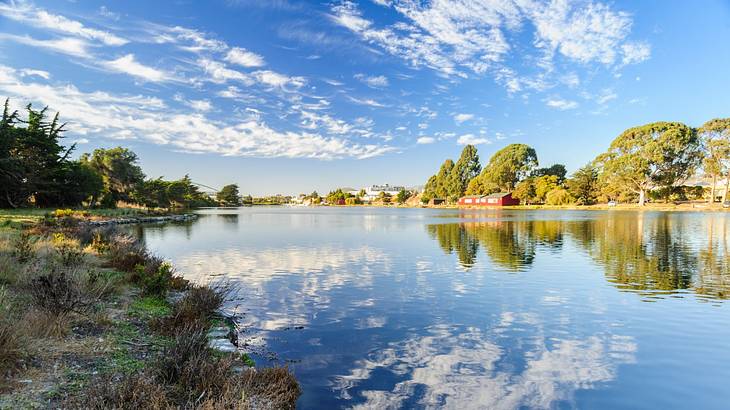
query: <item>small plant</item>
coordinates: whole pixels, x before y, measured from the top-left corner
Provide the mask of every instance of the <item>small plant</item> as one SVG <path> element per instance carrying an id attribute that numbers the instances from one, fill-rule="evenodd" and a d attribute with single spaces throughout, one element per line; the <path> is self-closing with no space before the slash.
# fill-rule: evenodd
<path id="1" fill-rule="evenodd" d="M 53 266 L 50 272 L 39 276 L 32 280 L 29 292 L 36 307 L 56 317 L 64 316 L 72 312 L 79 313 L 83 313 L 92 305 L 96 302 L 96 298 L 88 298 L 84 293 L 81 285 L 63 270 L 59 271 Z"/>
<path id="2" fill-rule="evenodd" d="M 145 371 L 120 377 L 113 375 L 106 375 L 98 377 L 89 384 L 81 395 L 66 400 L 61 408 L 98 410 L 113 409 L 139 409 L 162 410 L 170 408 L 164 386 L 158 383 L 154 376 Z"/>
<path id="3" fill-rule="evenodd" d="M 9 371 L 15 368 L 18 361 L 22 356 L 24 351 L 25 341 L 16 324 L 9 320 L 12 314 L 8 293 L 4 287 L 0 287 L 0 378 Z"/>
<path id="4" fill-rule="evenodd" d="M 26 231 L 22 231 L 16 239 L 13 244 L 13 254 L 18 261 L 22 263 L 25 263 L 32 259 L 35 254 L 34 248 L 34 244 L 31 237 L 30 233 Z"/>
<path id="5" fill-rule="evenodd" d="M 68 267 L 80 265 L 84 259 L 84 253 L 77 241 L 71 239 L 67 237 L 62 233 L 55 233 L 52 241 L 59 260 L 62 265 Z"/>
<path id="6" fill-rule="evenodd" d="M 171 315 L 160 319 L 153 322 L 153 326 L 159 331 L 165 334 L 173 334 L 180 330 L 185 328 L 189 323 L 210 323 L 232 292 L 232 287 L 226 285 L 217 287 L 203 286 L 194 286 L 190 288 L 185 296 L 179 301 L 173 305 L 173 310 Z"/>
<path id="7" fill-rule="evenodd" d="M 146 296 L 165 296 L 170 288 L 171 279 L 173 278 L 174 270 L 171 264 L 164 262 L 160 263 L 153 263 L 147 266 L 138 265 L 136 268 L 136 274 L 142 287 L 143 293 Z"/>
<path id="8" fill-rule="evenodd" d="M 123 272 L 136 272 L 136 267 L 139 265 L 145 266 L 151 258 L 146 249 L 142 246 L 130 235 L 117 235 L 109 242 L 109 247 L 106 254 L 108 257 L 109 265 Z"/>

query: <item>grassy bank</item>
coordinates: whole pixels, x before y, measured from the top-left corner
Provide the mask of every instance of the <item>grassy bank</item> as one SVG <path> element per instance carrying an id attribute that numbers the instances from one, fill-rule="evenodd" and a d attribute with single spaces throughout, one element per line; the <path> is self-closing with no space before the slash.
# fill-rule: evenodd
<path id="1" fill-rule="evenodd" d="M 173 267 L 150 253 L 133 238 L 110 228 L 90 228 L 75 217 L 47 218 L 44 211 L 36 211 L 42 216 L 36 221 L 19 212 L 13 212 L 13 222 L 0 227 L 0 408 L 136 409 L 141 408 L 165 409 L 294 408 L 300 390 L 294 377 L 284 368 L 252 369 L 250 358 L 240 352 L 225 353 L 209 348 L 210 329 L 228 321 L 217 313 L 232 293 L 232 288 L 222 285 L 207 286 L 191 284 L 176 274 Z"/>

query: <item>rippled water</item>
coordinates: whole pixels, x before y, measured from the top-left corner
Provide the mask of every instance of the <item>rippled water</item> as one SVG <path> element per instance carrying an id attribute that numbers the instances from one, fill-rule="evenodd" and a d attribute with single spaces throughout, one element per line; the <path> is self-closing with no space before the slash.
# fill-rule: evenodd
<path id="1" fill-rule="evenodd" d="M 253 208 L 234 210 L 206 210 L 192 223 L 139 227 L 139 231 L 151 249 L 168 258 L 189 278 L 203 281 L 222 277 L 241 284 L 243 300 L 238 308 L 250 328 L 243 336 L 261 352 L 274 351 L 280 360 L 289 361 L 303 386 L 300 408 L 601 408 L 730 408 L 730 214 L 624 212 L 480 211 L 356 208 Z M 264 354 L 254 358 L 263 365 L 271 359 Z"/>

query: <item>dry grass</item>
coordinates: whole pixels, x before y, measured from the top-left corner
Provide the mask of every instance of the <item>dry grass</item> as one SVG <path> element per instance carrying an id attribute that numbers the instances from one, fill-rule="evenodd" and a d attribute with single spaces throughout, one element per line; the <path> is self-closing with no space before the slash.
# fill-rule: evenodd
<path id="1" fill-rule="evenodd" d="M 12 371 L 16 368 L 18 361 L 24 356 L 27 343 L 26 339 L 15 322 L 14 317 L 13 307 L 7 291 L 4 287 L 0 287 L 0 381 Z"/>
<path id="2" fill-rule="evenodd" d="M 191 323 L 209 323 L 211 319 L 215 317 L 218 311 L 223 305 L 232 292 L 232 287 L 227 285 L 213 286 L 202 286 L 196 285 L 190 287 L 185 296 L 173 305 L 172 315 L 155 320 L 152 324 L 155 329 L 165 334 L 171 335 L 184 330 L 187 325 Z"/>
<path id="3" fill-rule="evenodd" d="M 162 410 L 171 408 L 168 402 L 164 387 L 158 383 L 154 377 L 145 372 L 131 374 L 133 375 L 115 376 L 108 375 L 96 378 L 86 389 L 83 395 L 72 397 L 66 400 L 62 407 L 66 409 L 79 409 L 102 410 L 112 409 L 125 410 L 135 410 L 139 409 Z"/>

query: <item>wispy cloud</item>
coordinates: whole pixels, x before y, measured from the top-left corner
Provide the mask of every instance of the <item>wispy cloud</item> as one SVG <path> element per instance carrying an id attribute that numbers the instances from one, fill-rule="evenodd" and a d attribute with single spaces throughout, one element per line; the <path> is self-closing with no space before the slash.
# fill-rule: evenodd
<path id="1" fill-rule="evenodd" d="M 468 121 L 472 120 L 475 116 L 473 114 L 461 113 L 457 113 L 459 114 L 455 114 L 453 118 L 456 123 L 460 125 L 465 122 Z"/>
<path id="2" fill-rule="evenodd" d="M 370 76 L 360 73 L 355 75 L 354 74 L 354 78 L 362 82 L 368 86 L 372 88 L 383 88 L 389 86 L 389 81 L 387 77 L 383 75 L 377 76 Z"/>
<path id="3" fill-rule="evenodd" d="M 388 106 L 372 99 L 366 98 L 357 98 L 350 96 L 347 98 L 354 103 L 361 105 L 370 106 L 370 107 L 383 108 Z"/>
<path id="4" fill-rule="evenodd" d="M 417 140 L 417 144 L 423 144 L 421 145 L 430 144 L 436 142 L 436 139 L 432 137 L 419 137 Z"/>
<path id="5" fill-rule="evenodd" d="M 161 82 L 170 80 L 172 77 L 165 72 L 161 70 L 139 63 L 133 54 L 129 54 L 114 60 L 103 62 L 102 66 L 110 70 L 130 75 L 145 81 L 156 82 Z"/>
<path id="6" fill-rule="evenodd" d="M 8 18 L 38 27 L 99 42 L 109 46 L 119 46 L 127 44 L 128 40 L 106 31 L 88 27 L 78 21 L 69 19 L 63 16 L 52 14 L 42 9 L 37 8 L 26 2 L 12 2 L 0 5 L 0 14 Z"/>
<path id="7" fill-rule="evenodd" d="M 559 98 L 552 98 L 546 100 L 546 106 L 560 110 L 569 110 L 577 108 L 579 106 L 578 102 L 570 100 Z"/>
<path id="8" fill-rule="evenodd" d="M 231 63 L 239 65 L 245 67 L 261 67 L 265 65 L 264 59 L 261 55 L 254 53 L 242 48 L 236 47 L 230 49 L 226 55 L 225 60 Z"/>
<path id="9" fill-rule="evenodd" d="M 472 134 L 466 134 L 461 136 L 457 140 L 457 144 L 462 145 L 473 145 L 490 144 L 491 142 L 490 140 L 484 137 L 478 137 Z"/>
<path id="10" fill-rule="evenodd" d="M 33 47 L 41 48 L 50 52 L 66 54 L 76 57 L 90 58 L 88 42 L 82 39 L 68 37 L 53 39 L 40 40 L 23 34 L 23 36 L 10 34 L 0 33 L 0 40 L 12 41 L 21 44 Z"/>

